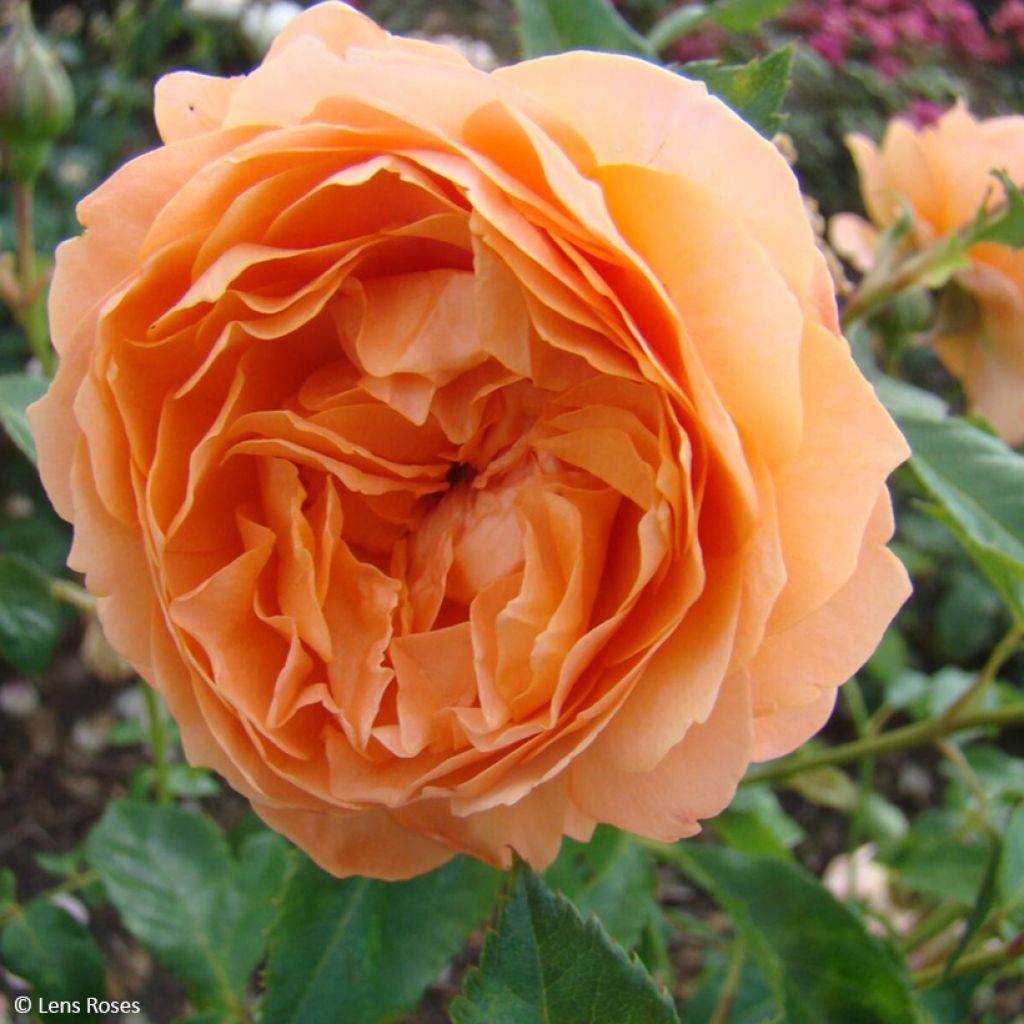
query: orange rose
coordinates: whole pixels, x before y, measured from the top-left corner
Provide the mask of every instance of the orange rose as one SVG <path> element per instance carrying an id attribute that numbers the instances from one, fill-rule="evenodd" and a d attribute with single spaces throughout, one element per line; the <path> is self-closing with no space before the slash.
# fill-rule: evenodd
<path id="1" fill-rule="evenodd" d="M 941 117 L 935 126 L 918 129 L 898 118 L 888 125 L 880 148 L 859 133 L 846 138 L 858 169 L 864 203 L 873 224 L 884 231 L 899 218 L 903 201 L 909 204 L 915 214 L 910 244 L 920 247 L 969 223 L 987 197 L 991 207 L 1001 202 L 1002 192 L 990 171 L 1003 168 L 1015 182 L 1024 182 L 1024 116 L 1009 116 L 977 121 L 961 103 Z M 970 267 L 957 273 L 955 279 L 978 303 L 975 322 L 944 332 L 934 340 L 939 355 L 948 370 L 962 382 L 969 404 L 987 418 L 1007 442 L 1014 444 L 1024 441 L 1024 251 L 993 243 L 984 243 L 969 248 Z M 878 231 L 860 218 L 847 214 L 834 218 L 832 237 L 837 250 L 863 269 L 870 265 Z"/>
<path id="2" fill-rule="evenodd" d="M 902 439 L 851 361 L 794 178 L 774 148 L 698 85 L 637 59 L 579 52 L 482 73 L 446 47 L 393 38 L 347 6 L 327 2 L 293 21 L 252 75 L 226 80 L 182 72 L 158 83 L 156 115 L 165 146 L 126 165 L 79 208 L 87 233 L 61 247 L 51 304 L 61 372 L 32 414 L 44 479 L 57 508 L 76 525 L 71 565 L 85 572 L 111 640 L 168 700 L 191 760 L 217 768 L 263 816 L 331 871 L 399 878 L 427 870 L 460 851 L 506 865 L 512 848 L 537 867 L 552 861 L 564 833 L 585 839 L 599 820 L 666 840 L 689 834 L 726 804 L 750 760 L 788 752 L 827 720 L 838 687 L 867 657 L 908 590 L 905 573 L 884 546 L 893 526 L 884 478 L 907 454 Z"/>

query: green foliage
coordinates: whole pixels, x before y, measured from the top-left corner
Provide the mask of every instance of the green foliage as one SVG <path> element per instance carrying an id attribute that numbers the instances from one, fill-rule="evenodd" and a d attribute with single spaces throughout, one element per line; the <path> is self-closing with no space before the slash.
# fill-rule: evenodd
<path id="1" fill-rule="evenodd" d="M 792 47 L 786 47 L 742 65 L 723 65 L 713 61 L 695 61 L 682 66 L 679 70 L 686 77 L 704 82 L 712 93 L 720 98 L 763 135 L 770 138 L 782 128 L 784 117 L 780 112 L 783 101 L 789 88 L 794 51 Z"/>
<path id="2" fill-rule="evenodd" d="M 63 1012 L 58 1008 L 46 1013 L 46 1019 L 61 1022 L 99 1021 L 99 1015 L 83 1010 L 90 997 L 102 1000 L 105 994 L 104 969 L 100 952 L 89 932 L 63 909 L 44 899 L 37 899 L 19 908 L 6 923 L 0 936 L 0 960 L 6 969 L 28 981 L 37 997 L 47 1001 L 77 1003 L 83 1008 L 81 1012 Z"/>
<path id="3" fill-rule="evenodd" d="M 667 1024 L 679 1020 L 667 995 L 658 991 L 641 963 L 628 957 L 608 936 L 596 919 L 586 923 L 568 900 L 551 892 L 540 877 L 522 866 L 516 872 L 495 932 L 487 936 L 479 967 L 467 973 L 462 996 L 452 1004 L 452 1024 Z"/>
<path id="4" fill-rule="evenodd" d="M 775 793 L 766 785 L 751 785 L 740 789 L 728 808 L 711 823 L 712 829 L 724 840 L 725 844 L 743 853 L 770 856 L 785 860 L 792 860 L 792 848 L 805 837 L 804 831 L 794 819 L 784 812 Z"/>
<path id="5" fill-rule="evenodd" d="M 24 557 L 11 554 L 0 554 L 0 656 L 19 670 L 32 673 L 41 672 L 47 667 L 57 641 L 64 614 L 63 606 L 50 594 L 47 576 Z"/>
<path id="6" fill-rule="evenodd" d="M 47 382 L 43 379 L 22 374 L 5 374 L 0 377 L 0 421 L 10 437 L 29 459 L 35 462 L 36 454 L 35 445 L 25 414 L 26 407 L 41 397 L 46 390 Z"/>
<path id="7" fill-rule="evenodd" d="M 607 0 L 514 0 L 519 23 L 518 28 L 521 47 L 524 57 L 534 57 L 577 49 L 588 49 L 649 56 L 647 44 L 628 24 Z"/>
<path id="8" fill-rule="evenodd" d="M 911 466 L 924 487 L 938 504 L 935 514 L 948 526 L 1000 594 L 1018 621 L 1024 622 L 1024 597 L 1020 588 L 1024 577 L 1024 458 L 996 437 L 961 418 L 935 415 L 926 411 L 905 409 L 897 405 L 894 413 L 912 448 Z"/>
<path id="9" fill-rule="evenodd" d="M 428 874 L 408 881 L 388 883 L 366 878 L 336 879 L 303 858 L 284 896 L 280 918 L 271 934 L 262 1010 L 265 1020 L 280 1024 L 333 1024 L 340 1020 L 369 1024 L 391 1020 L 398 1011 L 414 1007 L 425 989 L 451 957 L 462 948 L 471 930 L 488 916 L 497 894 L 501 876 L 477 861 L 460 857 Z"/>
<path id="10" fill-rule="evenodd" d="M 570 899 L 584 918 L 595 915 L 614 941 L 628 948 L 639 946 L 644 929 L 661 915 L 655 897 L 654 873 L 647 854 L 626 834 L 609 826 L 599 826 L 591 842 L 583 844 L 570 839 L 565 840 L 558 858 L 545 874 L 547 884 Z"/>
<path id="11" fill-rule="evenodd" d="M 914 1015 L 906 974 L 894 951 L 866 932 L 858 918 L 803 869 L 772 857 L 759 857 L 699 844 L 677 844 L 670 855 L 680 868 L 711 894 L 743 936 L 771 992 L 775 1010 L 789 1024 L 848 1024 L 853 1021 L 875 1024 L 906 1024 Z"/>
<path id="12" fill-rule="evenodd" d="M 268 932 L 278 913 L 276 902 L 293 868 L 294 853 L 281 837 L 267 833 L 254 835 L 244 843 L 236 860 L 223 835 L 211 819 L 170 806 L 121 801 L 111 803 L 87 840 L 85 858 L 99 873 L 112 903 L 133 935 L 186 983 L 196 1008 L 237 1018 L 253 970 L 265 951 Z"/>

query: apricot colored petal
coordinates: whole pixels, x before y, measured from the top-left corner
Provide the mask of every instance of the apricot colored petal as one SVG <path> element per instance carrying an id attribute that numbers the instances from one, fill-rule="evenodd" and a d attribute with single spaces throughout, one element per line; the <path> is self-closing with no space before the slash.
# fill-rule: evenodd
<path id="1" fill-rule="evenodd" d="M 940 357 L 951 373 L 962 382 L 970 405 L 989 420 L 1002 438 L 1013 446 L 1024 440 L 1024 290 L 1024 260 L 1021 260 L 1020 280 L 1015 282 L 993 268 L 977 262 L 970 269 L 959 273 L 956 278 L 978 303 L 978 324 L 939 336 L 935 343 Z"/>
<path id="2" fill-rule="evenodd" d="M 222 126 L 227 109 L 238 80 L 189 72 L 176 72 L 164 76 L 156 82 L 154 91 L 155 117 L 158 132 L 164 143 L 171 143 L 216 130 Z"/>
<path id="3" fill-rule="evenodd" d="M 916 131 L 906 122 L 895 120 L 888 125 L 880 150 L 868 137 L 855 133 L 846 137 L 845 141 L 857 167 L 863 201 L 872 221 L 881 228 L 889 227 L 901 214 L 901 198 L 909 204 L 918 218 L 934 229 L 941 222 L 941 183 L 936 174 L 936 169 L 923 150 Z"/>
<path id="4" fill-rule="evenodd" d="M 546 868 L 557 856 L 568 811 L 567 778 L 563 774 L 531 791 L 513 804 L 497 806 L 462 818 L 451 813 L 445 800 L 423 800 L 392 811 L 396 820 L 420 835 L 440 841 L 504 869 L 511 867 L 513 851 L 538 871 Z"/>
<path id="5" fill-rule="evenodd" d="M 801 430 L 801 405 L 798 356 L 802 322 L 800 306 L 745 225 L 728 209 L 712 190 L 656 169 L 618 165 L 597 170 L 611 212 L 628 242 L 640 252 L 664 286 L 719 397 L 750 445 L 756 445 L 774 467 L 785 461 L 798 447 Z M 727 261 L 708 256 L 713 253 L 729 253 Z"/>
<path id="6" fill-rule="evenodd" d="M 713 709 L 705 722 L 690 725 L 684 736 L 651 770 L 631 772 L 605 760 L 605 746 L 600 739 L 571 764 L 569 795 L 585 814 L 634 832 L 669 842 L 699 831 L 699 820 L 719 813 L 731 799 L 749 761 L 751 746 L 751 720 L 749 682 L 743 672 L 726 679 L 720 688 Z"/>
<path id="7" fill-rule="evenodd" d="M 382 29 L 372 20 L 347 4 L 331 0 L 312 6 L 290 22 L 277 36 L 268 53 L 266 61 L 277 59 L 301 37 L 310 36 L 321 41 L 337 56 L 344 57 L 351 48 L 377 49 L 410 54 L 447 63 L 453 63 L 468 66 L 468 62 L 453 48 L 418 40 L 394 36 Z"/>
<path id="8" fill-rule="evenodd" d="M 865 274 L 874 264 L 876 249 L 880 235 L 879 231 L 864 219 L 854 214 L 844 213 L 833 216 L 829 223 L 829 241 L 835 251 L 859 271 Z"/>
<path id="9" fill-rule="evenodd" d="M 822 700 L 822 694 L 846 682 L 868 658 L 912 588 L 902 563 L 885 547 L 893 529 L 890 495 L 884 489 L 878 496 L 864 536 L 860 558 L 854 575 L 827 603 L 786 630 L 768 635 L 749 666 L 755 722 L 755 757 L 759 760 L 781 756 L 808 738 L 807 723 L 832 703 Z"/>
<path id="10" fill-rule="evenodd" d="M 691 605 L 686 598 L 677 605 L 681 621 L 673 633 L 657 649 L 626 702 L 602 734 L 597 746 L 606 762 L 626 772 L 640 773 L 654 769 L 682 740 L 694 722 L 705 721 L 718 700 L 721 684 L 731 661 L 742 596 L 742 557 L 705 560 L 705 589 Z"/>
<path id="11" fill-rule="evenodd" d="M 308 853 L 325 870 L 337 876 L 363 875 L 386 880 L 401 880 L 430 871 L 451 859 L 456 851 L 399 825 L 389 811 L 371 810 L 347 814 L 337 809 L 324 813 L 270 805 L 253 800 L 253 809 L 269 827 L 285 835 Z"/>
<path id="12" fill-rule="evenodd" d="M 558 119 L 550 130 L 563 132 L 568 125 L 587 142 L 597 166 L 626 164 L 660 170 L 705 188 L 744 221 L 798 296 L 804 293 L 811 274 L 812 239 L 793 175 L 772 145 L 755 133 L 720 101 L 707 95 L 706 87 L 650 63 L 615 55 L 589 52 L 574 52 L 527 61 L 497 70 L 492 76 L 530 94 L 547 113 L 533 117 L 548 128 L 548 116 Z"/>
<path id="13" fill-rule="evenodd" d="M 807 324 L 801 354 L 805 401 L 805 440 L 793 460 L 781 470 L 775 481 L 780 534 L 789 579 L 774 609 L 770 628 L 777 631 L 798 621 L 822 604 L 853 575 L 859 560 L 862 538 L 877 500 L 878 483 L 910 454 L 905 441 L 855 365 L 846 342 L 813 323 Z"/>

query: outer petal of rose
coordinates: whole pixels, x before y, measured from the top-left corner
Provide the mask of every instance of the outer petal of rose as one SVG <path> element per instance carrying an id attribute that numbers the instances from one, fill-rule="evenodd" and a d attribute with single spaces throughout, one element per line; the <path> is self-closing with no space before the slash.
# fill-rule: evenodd
<path id="1" fill-rule="evenodd" d="M 867 659 L 911 589 L 905 568 L 885 546 L 893 530 L 890 496 L 884 489 L 879 495 L 864 538 L 856 572 L 846 585 L 824 606 L 783 631 L 767 637 L 749 667 L 754 715 L 755 758 L 762 760 L 783 755 L 805 740 L 825 722 L 833 701 L 822 697 L 846 681 Z"/>
<path id="2" fill-rule="evenodd" d="M 231 97 L 240 79 L 206 75 L 193 72 L 176 72 L 164 76 L 156 82 L 154 93 L 154 114 L 158 131 L 165 144 L 213 131 L 221 127 Z"/>
<path id="3" fill-rule="evenodd" d="M 749 762 L 752 738 L 749 683 L 745 673 L 737 673 L 724 682 L 708 721 L 691 726 L 683 738 L 652 771 L 629 772 L 607 763 L 598 744 L 588 749 L 570 768 L 570 798 L 588 815 L 621 828 L 668 842 L 699 831 L 698 820 L 717 814 L 728 804 Z"/>
<path id="4" fill-rule="evenodd" d="M 940 217 L 942 184 L 936 177 L 932 163 L 923 153 L 917 132 L 906 122 L 895 120 L 888 127 L 880 151 L 868 137 L 855 133 L 847 136 L 845 141 L 857 167 L 863 200 L 872 221 L 877 225 L 885 227 L 894 222 L 900 214 L 900 196 L 910 203 L 918 217 L 930 225 L 935 225 Z"/>
<path id="5" fill-rule="evenodd" d="M 923 129 L 919 134 L 919 144 L 932 167 L 933 175 L 940 183 L 942 201 L 934 220 L 922 209 L 938 233 L 944 233 L 968 222 L 987 196 L 994 205 L 1002 194 L 991 172 L 995 168 L 1003 169 L 1019 184 L 1024 178 L 1024 118 L 1018 115 L 976 120 L 961 101 L 941 117 L 935 126 Z M 891 173 L 898 155 L 886 153 L 887 168 Z"/>
<path id="6" fill-rule="evenodd" d="M 842 213 L 832 217 L 829 223 L 829 240 L 833 249 L 862 273 L 867 272 L 873 266 L 877 245 L 880 235 L 879 231 L 863 218 L 854 214 Z"/>
<path id="7" fill-rule="evenodd" d="M 320 40 L 335 54 L 342 57 L 353 47 L 410 54 L 442 62 L 470 66 L 468 61 L 453 48 L 426 41 L 391 35 L 368 17 L 343 2 L 323 2 L 311 7 L 294 19 L 278 34 L 267 55 L 266 62 L 276 59 L 301 36 L 311 36 Z"/>
<path id="8" fill-rule="evenodd" d="M 271 828 L 285 835 L 307 852 L 323 869 L 337 876 L 359 875 L 388 880 L 400 880 L 427 872 L 451 859 L 455 851 L 398 825 L 388 811 L 376 810 L 346 814 L 336 811 L 324 813 L 272 806 L 253 801 L 253 809 Z"/>
<path id="9" fill-rule="evenodd" d="M 778 630 L 801 619 L 824 603 L 854 574 L 860 555 L 861 543 L 882 480 L 910 454 L 905 441 L 853 362 L 846 342 L 815 324 L 808 324 L 800 357 L 804 377 L 805 441 L 794 460 L 775 478 L 780 532 L 789 579 L 772 613 L 771 628 Z"/>
<path id="10" fill-rule="evenodd" d="M 957 275 L 957 279 L 978 303 L 979 322 L 963 330 L 946 334 L 936 339 L 936 347 L 943 362 L 963 384 L 970 406 L 989 419 L 1001 437 L 1011 445 L 1024 441 L 1024 301 L 1023 280 L 1014 282 L 995 269 L 976 262 L 973 267 Z"/>
<path id="11" fill-rule="evenodd" d="M 771 143 L 749 130 L 749 126 L 718 100 L 708 96 L 705 86 L 648 63 L 614 55 L 580 51 L 532 60 L 497 70 L 492 76 L 526 91 L 543 104 L 564 125 L 570 125 L 590 144 L 597 166 L 623 164 L 653 168 L 681 177 L 708 190 L 747 225 L 797 295 L 803 295 L 812 274 L 813 240 L 795 179 Z"/>
<path id="12" fill-rule="evenodd" d="M 509 868 L 513 850 L 536 869 L 541 870 L 549 865 L 557 855 L 569 811 L 567 777 L 563 774 L 534 789 L 513 804 L 497 806 L 462 818 L 452 814 L 448 800 L 424 800 L 393 810 L 394 819 L 423 836 L 431 837 L 502 868 Z M 574 811 L 570 817 L 577 818 L 579 813 Z"/>

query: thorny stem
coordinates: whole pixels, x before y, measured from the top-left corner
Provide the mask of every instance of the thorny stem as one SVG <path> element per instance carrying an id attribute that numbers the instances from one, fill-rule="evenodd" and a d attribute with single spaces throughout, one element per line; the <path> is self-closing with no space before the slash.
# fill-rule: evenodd
<path id="1" fill-rule="evenodd" d="M 69 580 L 55 578 L 49 581 L 48 589 L 51 596 L 85 613 L 93 613 L 96 609 L 96 600 L 89 592 L 79 585 Z"/>
<path id="2" fill-rule="evenodd" d="M 830 748 L 819 752 L 760 767 L 748 772 L 741 784 L 749 784 L 778 780 L 821 767 L 845 764 L 866 756 L 886 754 L 927 744 L 937 737 L 968 729 L 989 726 L 1007 727 L 1024 724 L 1024 701 L 1000 708 L 968 714 L 954 721 L 949 721 L 943 716 Z"/>
<path id="3" fill-rule="evenodd" d="M 937 985 L 950 978 L 954 978 L 977 972 L 981 972 L 1010 965 L 1017 959 L 1024 956 L 1024 932 L 1021 932 L 1008 942 L 993 950 L 983 950 L 961 957 L 947 974 L 945 963 L 939 963 L 925 967 L 911 973 L 911 982 L 916 989 L 925 989 Z"/>
<path id="4" fill-rule="evenodd" d="M 16 239 L 15 262 L 15 275 L 18 288 L 18 307 L 14 312 L 26 333 L 33 353 L 38 359 L 46 376 L 52 376 L 54 368 L 54 356 L 44 319 L 38 314 L 38 305 L 41 300 L 41 280 L 37 272 L 34 229 L 34 182 L 30 180 L 12 182 Z"/>
<path id="5" fill-rule="evenodd" d="M 78 891 L 99 880 L 99 873 L 94 869 L 90 868 L 70 874 L 64 881 L 43 893 L 38 898 L 50 899 L 54 897 Z M 22 904 L 15 902 L 0 911 L 0 926 L 22 911 Z"/>
<path id="6" fill-rule="evenodd" d="M 904 954 L 909 955 L 938 935 L 964 916 L 963 906 L 958 901 L 949 901 L 940 905 L 925 915 L 900 941 L 900 947 Z"/>
<path id="7" fill-rule="evenodd" d="M 831 766 L 920 746 L 956 732 L 983 726 L 1010 726 L 1024 723 L 1024 702 L 985 711 L 971 710 L 994 679 L 1002 665 L 1016 650 L 1021 638 L 1021 626 L 1014 623 L 996 646 L 975 679 L 965 692 L 938 717 L 862 738 L 808 755 L 803 755 L 753 769 L 742 780 L 744 784 L 779 780 L 809 770 Z"/>
<path id="8" fill-rule="evenodd" d="M 159 803 L 166 804 L 171 802 L 169 779 L 169 770 L 167 754 L 167 735 L 165 722 L 160 703 L 156 693 L 147 683 L 142 688 L 146 703 L 153 760 L 156 778 L 156 795 Z"/>

